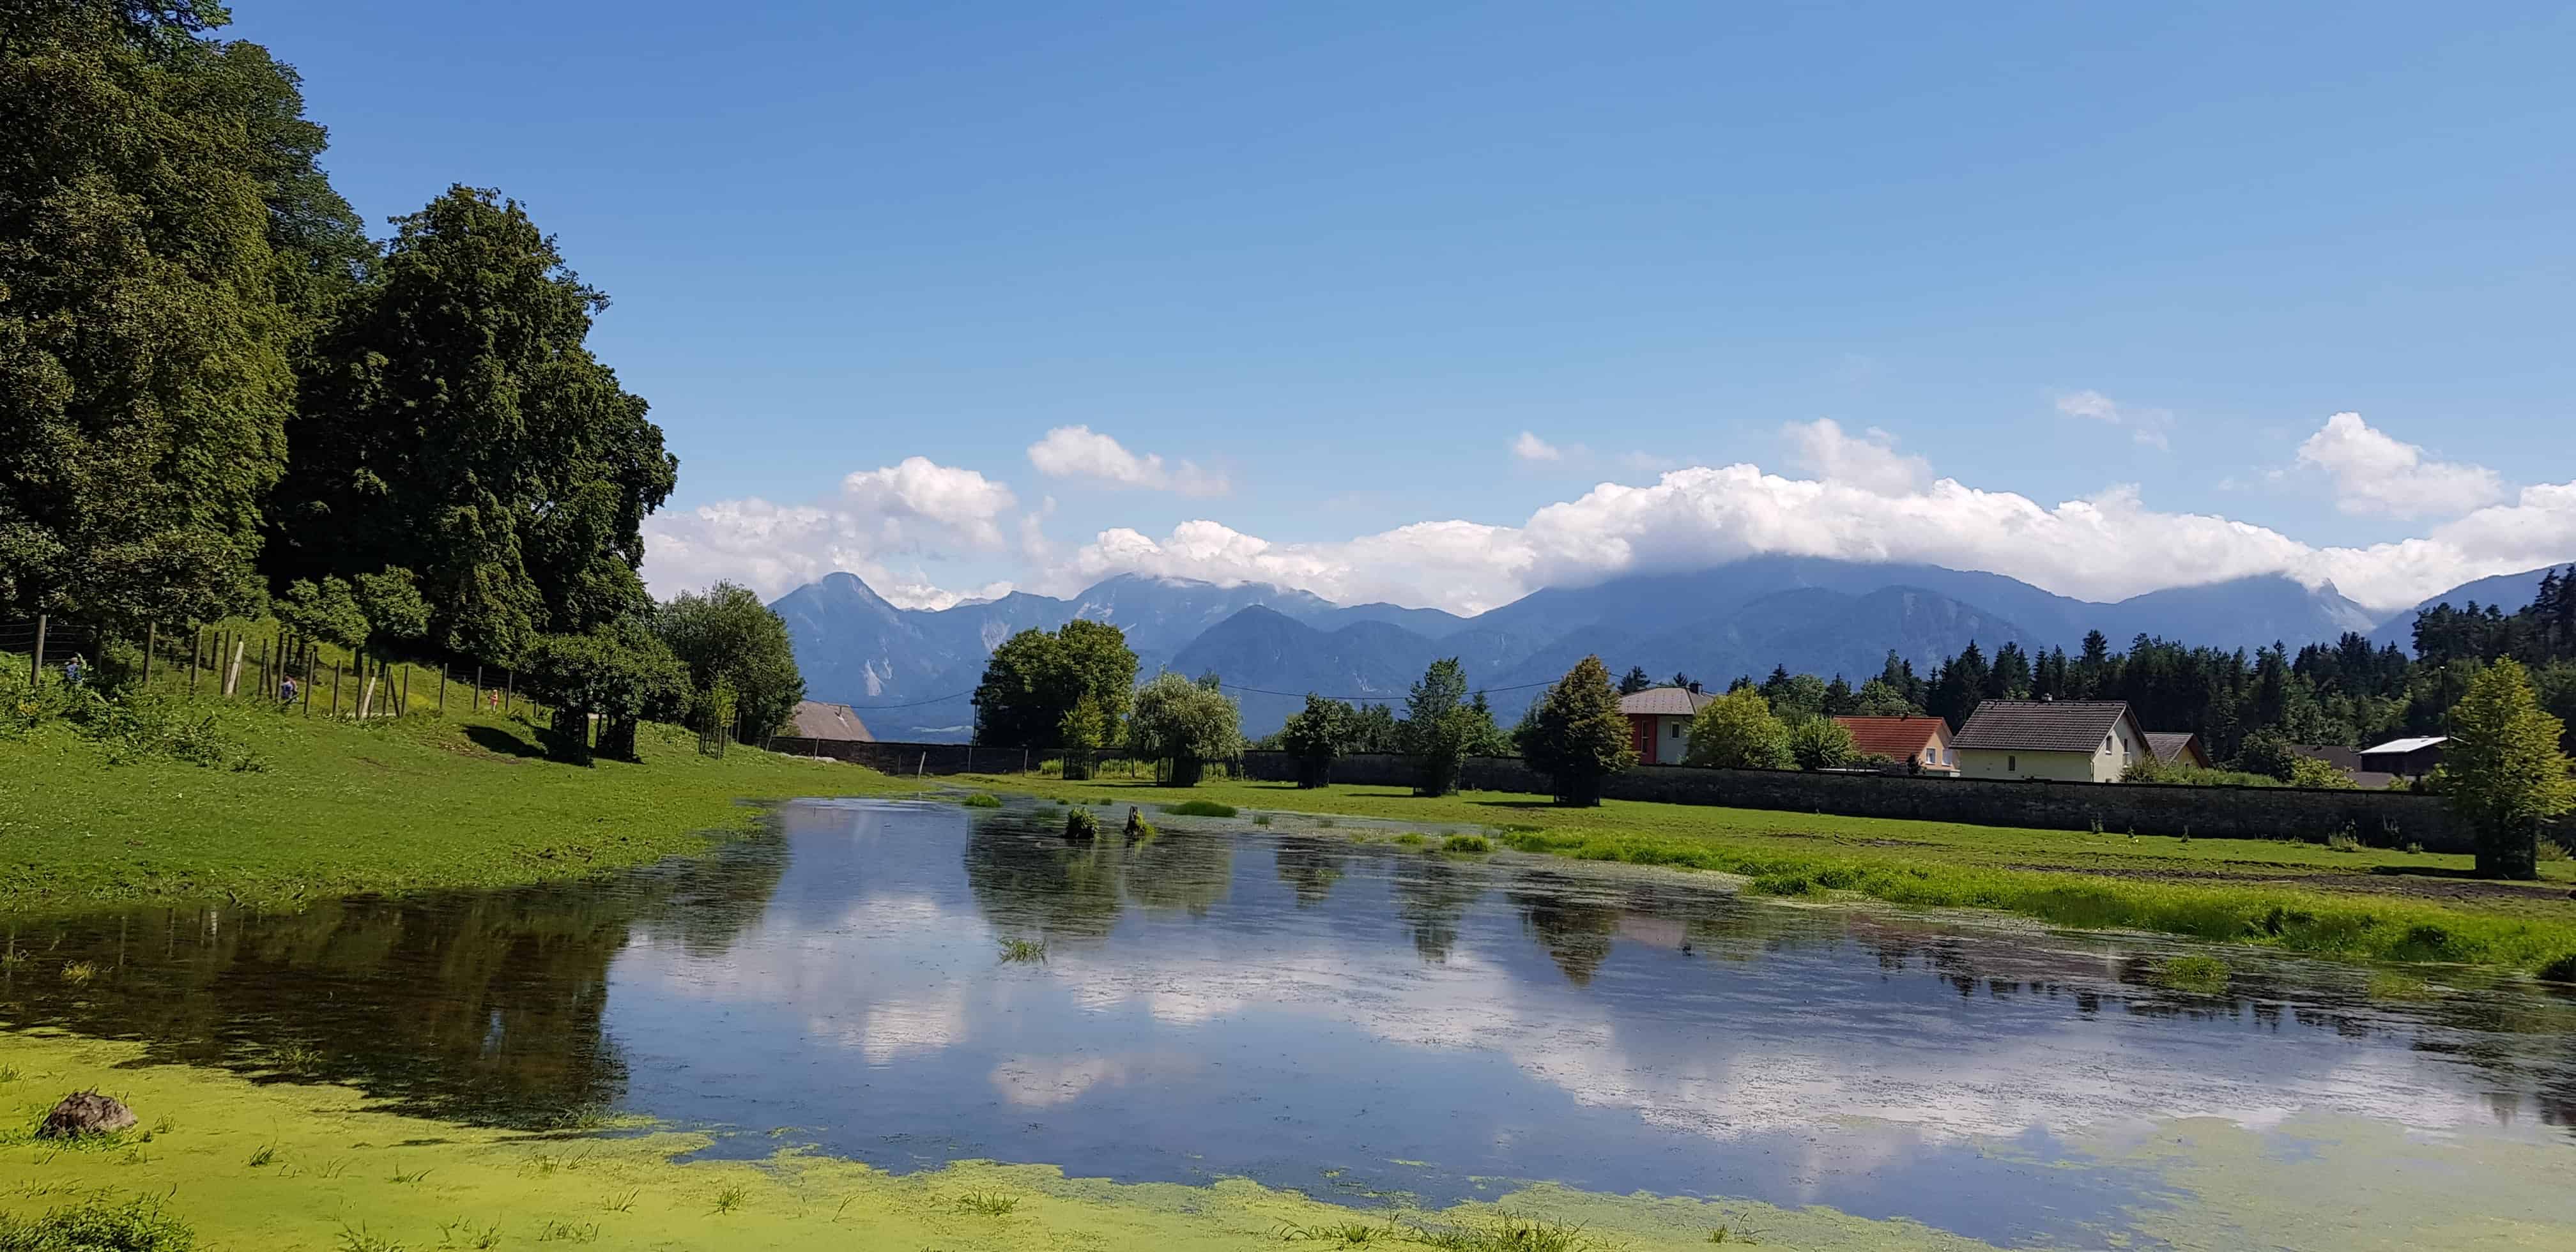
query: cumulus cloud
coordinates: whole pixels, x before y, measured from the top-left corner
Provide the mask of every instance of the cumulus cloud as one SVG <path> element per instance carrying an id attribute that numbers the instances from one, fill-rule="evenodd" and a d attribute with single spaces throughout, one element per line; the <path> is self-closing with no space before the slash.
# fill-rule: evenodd
<path id="1" fill-rule="evenodd" d="M 1914 491 L 1931 478 L 1930 464 L 1924 458 L 1896 453 L 1894 435 L 1874 426 L 1857 439 L 1846 434 L 1834 419 L 1819 419 L 1810 423 L 1788 423 L 1782 433 L 1791 444 L 1795 462 L 1825 481 L 1848 483 L 1884 493 Z"/>
<path id="2" fill-rule="evenodd" d="M 1169 467 L 1160 455 L 1133 453 L 1109 435 L 1092 431 L 1085 425 L 1057 427 L 1026 450 L 1030 462 L 1042 474 L 1052 478 L 1088 479 L 1120 486 L 1172 491 L 1185 496 L 1207 497 L 1225 495 L 1230 487 L 1225 477 L 1185 460 Z"/>
<path id="3" fill-rule="evenodd" d="M 891 466 L 846 475 L 836 498 L 808 505 L 778 505 L 758 497 L 718 502 L 646 520 L 644 578 L 656 595 L 667 596 L 729 578 L 769 598 L 839 569 L 855 573 L 888 600 L 904 607 L 944 608 L 969 594 L 998 596 L 1010 588 L 1002 583 L 971 594 L 945 590 L 902 565 L 959 554 L 1001 552 L 1011 547 L 1014 533 L 1025 549 L 1035 530 L 1024 523 L 1006 528 L 1018 503 L 1011 489 L 971 469 L 942 466 L 918 455 Z"/>
<path id="4" fill-rule="evenodd" d="M 2168 448 L 2173 415 L 2166 409 L 2122 405 L 2099 391 L 2087 389 L 2059 395 L 2054 404 L 2061 415 L 2129 428 L 2134 442 L 2162 449 Z"/>
<path id="5" fill-rule="evenodd" d="M 1524 430 L 1509 444 L 1513 455 L 1521 461 L 1534 463 L 1559 461 L 1564 457 L 1560 449 L 1540 438 L 1530 431 Z"/>
<path id="6" fill-rule="evenodd" d="M 2356 412 L 2335 413 L 2320 430 L 2303 442 L 2296 452 L 2299 465 L 2324 471 L 2335 484 L 2338 508 L 2349 514 L 2383 514 L 2403 518 L 2455 515 L 2502 499 L 2505 488 L 2499 476 L 2483 466 L 2430 460 L 2420 446 L 2403 442 L 2367 425 Z"/>
<path id="7" fill-rule="evenodd" d="M 2576 556 L 2576 483 L 2529 486 L 2508 502 L 2473 475 L 2463 498 L 2485 502 L 2415 538 L 2363 547 L 2322 547 L 2221 515 L 2159 511 L 2130 485 L 2051 503 L 1940 478 L 1883 431 L 1851 432 L 1826 419 L 1784 429 L 1803 478 L 1744 463 L 1671 469 L 1640 485 L 1605 481 L 1579 497 L 1539 508 L 1515 526 L 1457 519 L 1424 521 L 1350 538 L 1278 542 L 1203 516 L 1158 535 L 1116 526 L 1067 551 L 1056 548 L 1003 484 L 919 458 L 850 476 L 838 498 L 805 507 L 736 499 L 649 521 L 647 576 L 660 595 L 729 576 L 771 596 L 836 569 L 853 571 L 895 603 L 932 608 L 1009 589 L 1002 583 L 972 594 L 943 590 L 919 572 L 919 562 L 962 555 L 1020 563 L 1033 589 L 1066 595 L 1111 574 L 1135 573 L 1292 586 L 1344 603 L 1381 600 L 1474 613 L 1548 586 L 1584 586 L 1624 573 L 1697 569 L 1758 553 L 1930 564 L 2002 573 L 2062 594 L 2101 600 L 2258 574 L 2335 588 L 2367 608 L 2389 612 L 2472 578 L 2532 568 Z M 2459 474 L 2404 445 L 2375 462 L 2345 452 L 2386 438 L 2339 414 L 2310 443 L 2318 466 L 2342 465 L 2380 499 L 2417 500 L 2400 486 Z"/>
<path id="8" fill-rule="evenodd" d="M 2391 611 L 2470 579 L 2566 559 L 2576 551 L 2576 483 L 2525 488 L 2515 502 L 2478 509 L 2417 538 L 2365 547 L 2317 547 L 2270 529 L 2214 515 L 2158 511 L 2128 485 L 2049 505 L 2015 493 L 1975 489 L 1950 478 L 1909 486 L 1914 470 L 1882 442 L 1802 427 L 1818 478 L 1789 478 L 1746 464 L 1676 470 L 1645 486 L 1603 483 L 1579 498 L 1541 508 L 1519 526 L 1430 521 L 1341 541 L 1277 543 L 1206 520 L 1188 522 L 1158 540 L 1128 528 L 1104 532 L 1056 576 L 1078 580 L 1129 572 L 1294 585 L 1337 600 L 1384 599 L 1474 613 L 1546 586 L 1583 586 L 1622 573 L 1699 568 L 1759 553 L 1869 561 L 1920 562 L 2006 574 L 2062 594 L 2098 600 L 2255 575 L 2285 575 L 2313 588 L 2329 584 L 2369 609 Z"/>

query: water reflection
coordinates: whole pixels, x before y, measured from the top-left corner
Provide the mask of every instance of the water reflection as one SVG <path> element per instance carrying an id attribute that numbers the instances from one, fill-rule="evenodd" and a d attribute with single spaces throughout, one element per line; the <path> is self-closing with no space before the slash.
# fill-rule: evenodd
<path id="1" fill-rule="evenodd" d="M 1740 901 L 1680 877 L 1506 858 L 1488 861 L 1310 835 L 1176 826 L 1150 842 L 1064 843 L 1060 811 L 875 804 L 793 806 L 778 837 L 736 843 L 714 858 L 584 886 L 342 903 L 290 915 L 144 912 L 19 930 L 0 980 L 0 1018 L 147 1039 L 155 1056 L 330 1078 L 454 1117 L 529 1123 L 607 1105 L 756 1132 L 787 1125 L 828 1149 L 898 1168 L 982 1155 L 1138 1180 L 1241 1174 L 1302 1188 L 1476 1195 L 1484 1178 L 1551 1178 L 1598 1190 L 1746 1196 L 1918 1219 L 1983 1238 L 2102 1237 L 2158 1183 L 2076 1146 L 2086 1133 L 2190 1115 L 2263 1130 L 2316 1111 L 2571 1151 L 2558 1128 L 2576 1123 L 2571 1006 L 2511 984 L 2476 981 L 2373 1000 L 2361 970 L 2243 955 L 2227 996 L 2178 995 L 2153 985 L 2164 944 L 1996 931 Z M 1003 936 L 1046 940 L 1044 964 L 999 963 Z M 765 1154 L 776 1141 L 749 1133 L 718 1149 Z M 84 983 L 58 972 L 84 960 L 100 971 Z"/>

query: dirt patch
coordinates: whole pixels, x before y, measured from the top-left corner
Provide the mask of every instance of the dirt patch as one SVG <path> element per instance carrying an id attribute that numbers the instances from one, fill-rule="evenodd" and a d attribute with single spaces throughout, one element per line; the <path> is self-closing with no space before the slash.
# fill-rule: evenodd
<path id="1" fill-rule="evenodd" d="M 2563 883 L 2525 883 L 2396 874 L 2305 873 L 2252 874 L 2219 870 L 2014 864 L 2006 868 L 2035 872 L 2077 874 L 2139 881 L 2264 886 L 2287 886 L 2348 893 L 2389 896 L 2458 904 L 2551 903 L 2576 907 L 2576 893 Z"/>

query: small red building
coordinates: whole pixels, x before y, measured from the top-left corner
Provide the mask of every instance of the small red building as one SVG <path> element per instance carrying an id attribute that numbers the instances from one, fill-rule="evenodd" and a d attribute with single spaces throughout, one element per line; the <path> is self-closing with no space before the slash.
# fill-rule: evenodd
<path id="1" fill-rule="evenodd" d="M 1681 764 L 1688 746 L 1689 726 L 1695 714 L 1717 697 L 1679 687 L 1657 687 L 1622 697 L 1619 709 L 1630 721 L 1633 746 L 1641 764 Z"/>

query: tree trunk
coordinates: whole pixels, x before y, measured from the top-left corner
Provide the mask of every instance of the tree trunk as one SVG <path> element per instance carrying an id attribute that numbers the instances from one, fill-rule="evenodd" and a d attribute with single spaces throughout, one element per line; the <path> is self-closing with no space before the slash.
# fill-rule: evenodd
<path id="1" fill-rule="evenodd" d="M 638 729 L 637 720 L 620 718 L 604 720 L 601 725 L 598 742 L 598 755 L 621 761 L 633 761 L 638 759 L 636 744 Z"/>
<path id="2" fill-rule="evenodd" d="M 2538 878 L 2536 866 L 2537 822 L 2507 822 L 2480 831 L 2475 853 L 2475 872 L 2479 877 L 2527 881 Z"/>
<path id="3" fill-rule="evenodd" d="M 1193 758 L 1175 758 L 1171 761 L 1169 785 L 1179 787 L 1194 787 L 1203 780 L 1206 762 Z"/>

